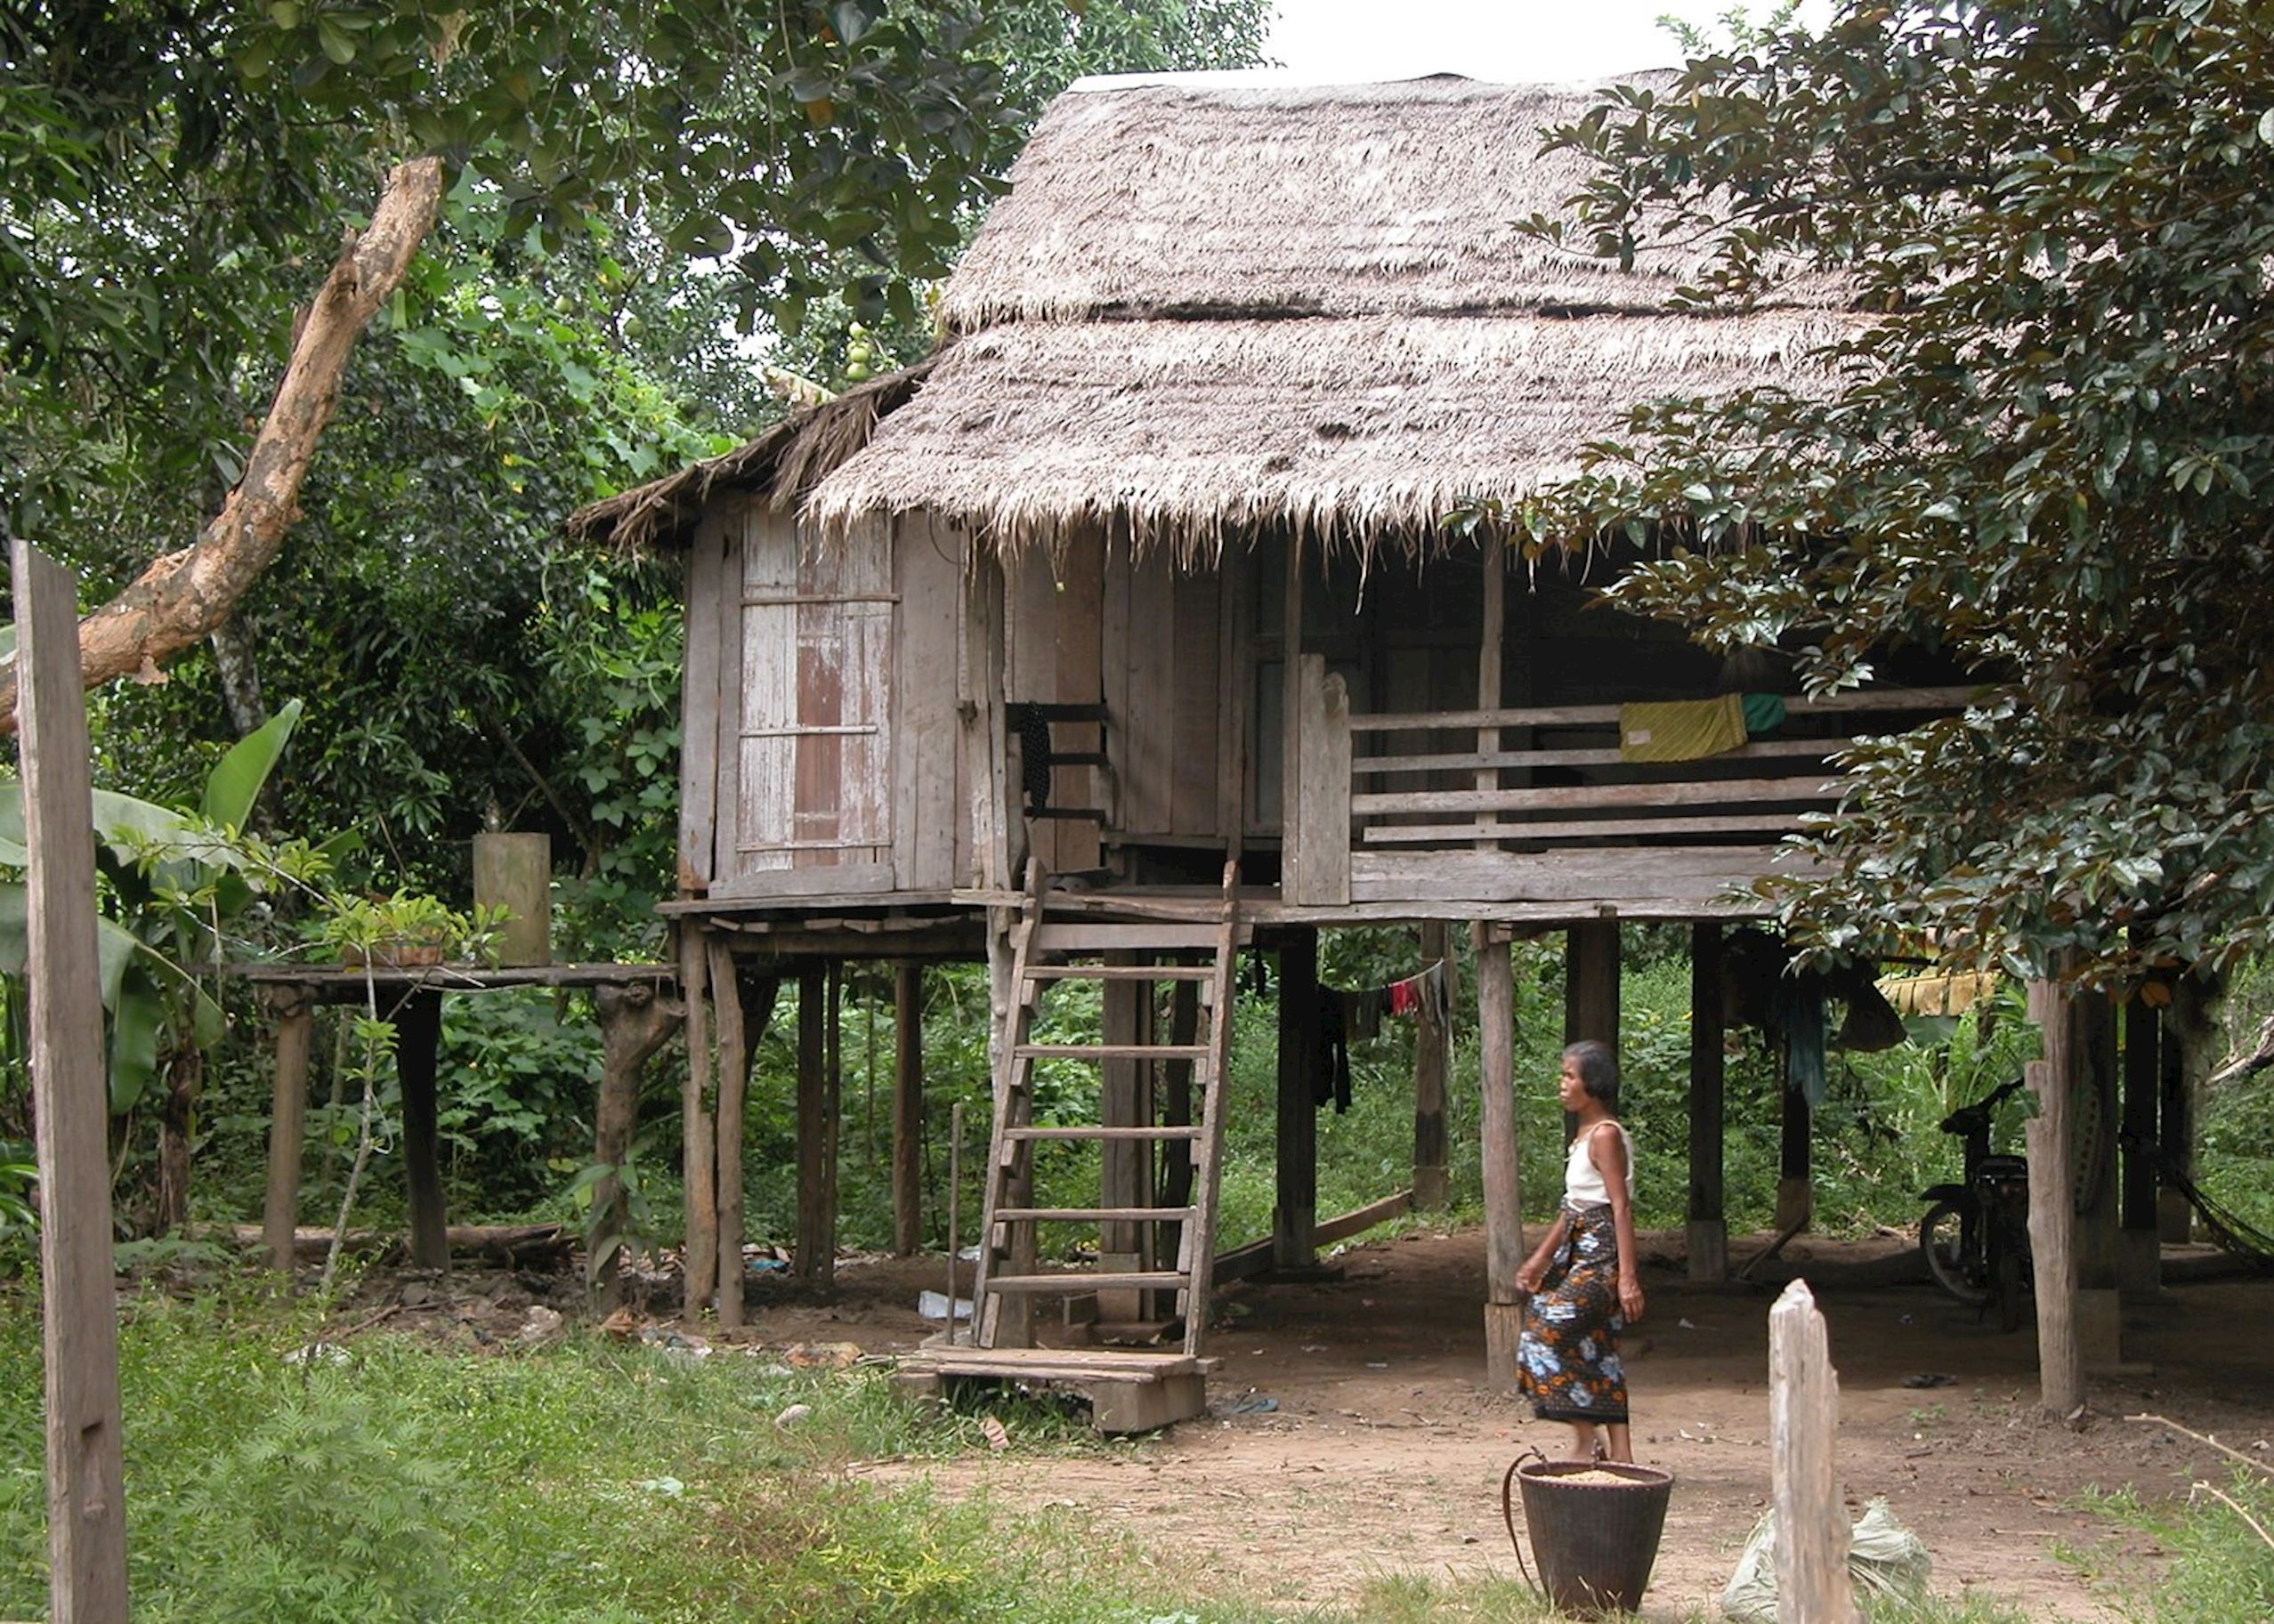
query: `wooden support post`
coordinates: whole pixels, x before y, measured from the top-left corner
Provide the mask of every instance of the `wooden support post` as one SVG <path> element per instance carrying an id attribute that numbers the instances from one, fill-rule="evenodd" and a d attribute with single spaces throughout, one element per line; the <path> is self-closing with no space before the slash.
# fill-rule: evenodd
<path id="1" fill-rule="evenodd" d="M 923 971 L 919 965 L 904 964 L 894 966 L 894 1051 L 892 1157 L 892 1182 L 895 1256 L 913 1256 L 921 1247 L 924 1130 L 924 1074 L 922 1053 Z"/>
<path id="2" fill-rule="evenodd" d="M 1147 1063 L 1125 1054 L 1100 1061 L 1100 1125 L 1107 1127 L 1137 1127 L 1153 1122 L 1152 1079 Z M 1140 1141 L 1107 1141 L 1100 1146 L 1100 1206 L 1138 1207 L 1153 1205 L 1151 1147 Z M 1152 983 L 1109 979 L 1102 989 L 1101 1034 L 1105 1045 L 1132 1046 L 1152 1042 Z M 1136 1273 L 1150 1268 L 1148 1225 L 1117 1220 L 1100 1225 L 1098 1269 L 1104 1273 Z M 1141 1291 L 1101 1289 L 1097 1294 L 1100 1319 L 1128 1323 L 1145 1317 Z M 1105 955 L 1107 965 L 1127 967 L 1140 962 L 1140 955 L 1113 950 Z"/>
<path id="3" fill-rule="evenodd" d="M 1620 1001 L 1620 944 L 1616 920 L 1606 918 L 1575 923 L 1567 928 L 1566 938 L 1566 979 L 1565 1044 L 1590 1040 L 1606 1044 L 1616 1059 L 1619 1049 Z M 1566 1112 L 1563 1134 L 1567 1143 L 1576 1127 L 1576 1117 Z"/>
<path id="4" fill-rule="evenodd" d="M 708 945 L 708 972 L 713 997 L 716 1031 L 717 1073 L 715 1140 L 716 1160 L 717 1263 L 716 1267 L 717 1312 L 722 1330 L 742 1325 L 744 1197 L 743 1186 L 744 1110 L 750 1054 L 740 979 L 726 940 L 714 937 Z"/>
<path id="5" fill-rule="evenodd" d="M 1792 1281 L 1770 1313 L 1770 1407 L 1772 1502 L 1777 1527 L 1776 1552 L 1778 1624 L 1842 1624 L 1857 1617 L 1846 1562 L 1852 1536 L 1839 1488 L 1835 1455 L 1838 1419 L 1838 1376 L 1829 1359 L 1826 1328 L 1804 1281 Z"/>
<path id="6" fill-rule="evenodd" d="M 272 1109 L 268 1149 L 268 1176 L 263 1210 L 263 1243 L 271 1264 L 288 1282 L 292 1281 L 312 1030 L 312 1003 L 303 988 L 283 987 L 262 993 L 263 1006 L 275 1023 Z"/>
<path id="7" fill-rule="evenodd" d="M 1472 925 L 1477 972 L 1480 1049 L 1479 1059 L 1481 1167 L 1486 1230 L 1486 1380 L 1493 1387 L 1513 1392 L 1517 1376 L 1516 1356 L 1521 1329 L 1522 1299 L 1515 1280 L 1525 1255 L 1521 1207 L 1520 1152 L 1513 1076 L 1515 1026 L 1511 956 L 1508 941 L 1482 923 Z"/>
<path id="8" fill-rule="evenodd" d="M 1280 1270 L 1302 1270 L 1315 1266 L 1316 1167 L 1316 1107 L 1314 1091 L 1319 1040 L 1318 939 L 1315 929 L 1294 929 L 1284 933 L 1280 951 L 1276 1142 L 1276 1202 L 1274 1219 L 1274 1265 Z"/>
<path id="9" fill-rule="evenodd" d="M 409 1212 L 411 1258 L 417 1266 L 447 1271 L 449 1264 L 446 1210 L 441 1176 L 437 1092 L 438 1054 L 441 1022 L 441 994 L 418 989 L 407 994 L 394 1014 L 396 1065 L 402 1108 L 402 1146 Z"/>
<path id="10" fill-rule="evenodd" d="M 2187 1067 L 2179 1009 L 2176 1001 L 2159 1020 L 2157 1143 L 2163 1166 L 2191 1176 L 2193 1163 L 2192 1088 Z M 2159 1184 L 2157 1197 L 2158 1232 L 2162 1242 L 2186 1244 L 2192 1237 L 2194 1212 L 2184 1192 L 2174 1184 Z"/>
<path id="11" fill-rule="evenodd" d="M 660 996 L 651 983 L 597 987 L 593 993 L 603 1038 L 603 1062 L 595 1122 L 595 1163 L 608 1169 L 594 1183 L 587 1244 L 603 1255 L 591 1272 L 591 1290 L 596 1305 L 612 1309 L 620 1299 L 620 1264 L 627 1222 L 622 1173 L 629 1159 L 636 1125 L 638 1074 L 642 1066 L 667 1040 L 684 1018 L 684 1009 Z"/>
<path id="12" fill-rule="evenodd" d="M 2028 990 L 2029 1014 L 2043 1027 L 2044 1059 L 2028 1063 L 2024 1071 L 2037 1100 L 2037 1112 L 2025 1126 L 2030 1203 L 2029 1224 L 2034 1266 L 2042 1404 L 2048 1413 L 2065 1418 L 2084 1402 L 2084 1360 L 2076 1332 L 2076 1281 L 2074 1238 L 2076 1215 L 2071 1189 L 2074 1078 L 2077 1057 L 2068 1002 L 2056 982 L 2035 982 Z"/>
<path id="13" fill-rule="evenodd" d="M 20 538 L 12 555 L 18 631 L 18 716 L 25 836 L 29 1070 L 40 1189 L 50 1618 L 57 1624 L 125 1624 L 128 1617 L 121 1425 L 108 1142 L 106 1069 L 101 1007 L 91 990 L 99 984 L 90 755 L 78 656 L 76 586 L 71 573 Z"/>
<path id="14" fill-rule="evenodd" d="M 1016 953 L 1010 938 L 1020 916 L 1011 909 L 997 908 L 990 910 L 989 950 L 991 1014 L 991 1053 L 994 1111 L 999 1119 L 1013 1108 L 1008 1094 L 1014 998 L 1023 990 L 1015 988 Z M 988 1301 L 975 1304 L 976 1339 L 989 1346 L 1022 1347 L 1034 1345 L 1032 1298 L 1025 1293 L 991 1294 Z M 1008 1258 L 997 1269 L 1015 1275 L 1033 1273 L 1037 1262 L 1036 1225 L 1012 1224 Z M 1022 1149 L 1003 1192 L 1007 1205 L 1022 1208 L 1032 1204 L 1032 1158 L 1031 1145 Z M 983 1249 L 993 1242 L 983 1226 L 981 1243 Z"/>
<path id="15" fill-rule="evenodd" d="M 2130 1296 L 2151 1297 L 2160 1290 L 2160 1242 L 2157 1208 L 2157 1173 L 2155 1160 L 2162 1031 L 2158 1011 L 2136 996 L 2123 1011 L 2123 1072 L 2121 1220 L 2118 1282 L 2120 1291 Z"/>
<path id="16" fill-rule="evenodd" d="M 683 1181 L 684 1237 L 682 1262 L 685 1316 L 692 1321 L 708 1306 L 716 1278 L 716 1143 L 709 1103 L 716 1063 L 710 1035 L 707 933 L 692 925 L 684 930 L 680 942 L 680 972 L 685 1014 L 687 1070 L 682 1090 Z"/>
<path id="17" fill-rule="evenodd" d="M 1286 533 L 1286 562 L 1283 598 L 1282 658 L 1282 743 L 1279 808 L 1282 836 L 1281 893 L 1283 899 L 1299 895 L 1302 885 L 1297 809 L 1301 747 L 1300 665 L 1304 614 L 1301 535 L 1291 529 Z"/>
<path id="18" fill-rule="evenodd" d="M 1688 1148 L 1687 1272 L 1689 1280 L 1705 1284 L 1728 1279 L 1728 1241 L 1724 1196 L 1725 1059 L 1721 995 L 1720 926 L 1712 923 L 1696 923 L 1691 928 L 1690 1087 L 1688 1100 Z"/>
<path id="19" fill-rule="evenodd" d="M 1451 1046 L 1449 1013 L 1425 998 L 1418 1013 L 1414 1030 L 1414 1144 L 1412 1181 L 1416 1211 L 1442 1211 L 1450 1206 L 1445 1092 Z M 1426 921 L 1420 928 L 1420 958 L 1424 966 L 1444 963 L 1449 957 L 1449 927 L 1445 921 Z"/>
<path id="20" fill-rule="evenodd" d="M 1342 677 L 1329 671 L 1324 656 L 1306 654 L 1299 658 L 1297 740 L 1286 830 L 1287 850 L 1295 855 L 1284 894 L 1287 901 L 1307 904 L 1337 907 L 1349 902 L 1352 747 L 1349 703 Z"/>
<path id="21" fill-rule="evenodd" d="M 797 1281 L 808 1289 L 829 1290 L 834 1283 L 835 1216 L 830 1172 L 835 1150 L 836 1107 L 830 1067 L 829 1002 L 831 979 L 826 966 L 813 963 L 800 972 L 798 999 L 797 1151 L 797 1213 L 793 1265 Z"/>

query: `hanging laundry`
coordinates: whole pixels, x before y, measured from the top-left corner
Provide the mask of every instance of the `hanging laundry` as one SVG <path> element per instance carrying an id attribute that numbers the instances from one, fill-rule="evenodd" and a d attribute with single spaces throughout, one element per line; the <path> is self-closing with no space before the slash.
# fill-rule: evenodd
<path id="1" fill-rule="evenodd" d="M 1785 698 L 1778 693 L 1744 693 L 1742 700 L 1744 731 L 1750 738 L 1766 737 L 1780 731 L 1786 719 Z"/>
<path id="2" fill-rule="evenodd" d="M 1380 1035 L 1381 1018 L 1388 1001 L 1388 989 L 1370 989 L 1357 991 L 1339 991 L 1334 995 L 1340 1000 L 1342 1026 L 1347 1038 L 1351 1041 L 1369 1040 Z"/>
<path id="3" fill-rule="evenodd" d="M 1674 763 L 1703 758 L 1742 747 L 1748 739 L 1743 697 L 1736 694 L 1725 694 L 1710 699 L 1630 703 L 1620 706 L 1620 755 L 1622 761 L 1639 763 Z"/>
<path id="4" fill-rule="evenodd" d="M 1314 1106 L 1323 1107 L 1331 1101 L 1338 1115 L 1347 1111 L 1352 1094 L 1347 1034 L 1343 1022 L 1343 994 L 1331 988 L 1319 989 L 1317 1061 L 1313 1080 Z"/>

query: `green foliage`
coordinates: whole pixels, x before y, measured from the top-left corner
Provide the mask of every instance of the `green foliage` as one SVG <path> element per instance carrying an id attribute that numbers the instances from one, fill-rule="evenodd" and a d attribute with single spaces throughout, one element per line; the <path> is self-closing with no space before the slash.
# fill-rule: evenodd
<path id="1" fill-rule="evenodd" d="M 2138 1598 L 2139 1610 L 2127 1615 L 2159 1624 L 2254 1624 L 2274 1614 L 2274 1549 L 2262 1531 L 2274 1525 L 2274 1481 L 2259 1469 L 2239 1464 L 2213 1482 L 2198 1483 L 2185 1500 L 2150 1505 L 2129 1489 L 2101 1497 L 2097 1507 L 2113 1520 L 2149 1536 L 2170 1557 L 2153 1590 Z"/>
<path id="2" fill-rule="evenodd" d="M 2274 18 L 2264 6 L 2189 0 L 1950 6 L 1935 0 L 1848 0 L 1826 33 L 1777 32 L 1694 61 L 1671 89 L 1625 86 L 1550 141 L 1589 160 L 1574 222 L 1534 222 L 1538 233 L 1618 258 L 1724 227 L 1693 302 L 1716 312 L 1787 299 L 1801 278 L 1836 277 L 1869 316 L 1825 345 L 1825 387 L 1661 402 L 1638 410 L 1583 478 L 1512 517 L 1534 550 L 1618 529 L 1667 545 L 1608 593 L 1621 606 L 1681 623 L 1715 649 L 1778 645 L 1794 652 L 1811 692 L 1854 685 L 1921 651 L 1955 663 L 1997 690 L 1956 716 L 1854 747 L 1852 791 L 1807 842 L 1828 860 L 1823 874 L 1773 886 L 1784 921 L 1812 951 L 1871 957 L 1930 940 L 1946 961 L 2038 974 L 2073 950 L 2083 979 L 2130 987 L 2163 966 L 2227 966 L 2274 942 L 2274 645 L 2261 607 L 2274 593 L 2264 496 L 2274 484 L 2274 303 L 2266 297 L 2274 198 L 2261 182 L 2274 141 L 2263 87 L 2274 75 Z"/>

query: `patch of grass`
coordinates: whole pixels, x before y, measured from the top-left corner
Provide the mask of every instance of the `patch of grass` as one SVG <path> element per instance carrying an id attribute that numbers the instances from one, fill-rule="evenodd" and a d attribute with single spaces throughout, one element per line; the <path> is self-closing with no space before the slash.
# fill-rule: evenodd
<path id="1" fill-rule="evenodd" d="M 2198 1485 L 2192 1498 L 2159 1503 L 2144 1500 L 2129 1489 L 2093 1498 L 2092 1506 L 2113 1521 L 2151 1536 L 2169 1555 L 2168 1566 L 2153 1585 L 2137 1589 L 2127 1616 L 2160 1624 L 2262 1624 L 2274 1615 L 2274 1548 L 2245 1518 L 2254 1519 L 2260 1529 L 2274 1529 L 2274 1480 L 2238 1465 L 2229 1477 Z"/>

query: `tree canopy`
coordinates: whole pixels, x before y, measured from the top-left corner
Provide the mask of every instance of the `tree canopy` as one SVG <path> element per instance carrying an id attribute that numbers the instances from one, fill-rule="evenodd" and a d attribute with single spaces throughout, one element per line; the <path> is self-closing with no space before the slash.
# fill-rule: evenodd
<path id="1" fill-rule="evenodd" d="M 1795 276 L 1834 272 L 1852 291 L 1856 326 L 1830 352 L 1824 391 L 1656 402 L 1592 453 L 1590 474 L 1514 517 L 1534 548 L 1618 527 L 1674 540 L 1609 590 L 1621 604 L 1689 625 L 1717 648 L 1784 647 L 1812 690 L 1861 683 L 1892 650 L 1929 650 L 1987 685 L 1963 714 L 1857 748 L 1854 790 L 1808 839 L 1824 867 L 1775 891 L 1795 941 L 1812 951 L 1914 952 L 2037 974 L 2067 956 L 2081 978 L 2127 988 L 2179 966 L 2221 967 L 2274 941 L 2274 11 L 2239 0 L 1849 0 L 1823 35 L 1776 28 L 1693 60 L 1671 86 L 1616 86 L 1586 118 L 1550 138 L 1595 160 L 1572 224 L 1534 222 L 1534 230 L 1617 256 L 1656 238 L 1720 230 L 1715 271 L 1688 295 L 1703 308 L 1741 307 Z"/>

